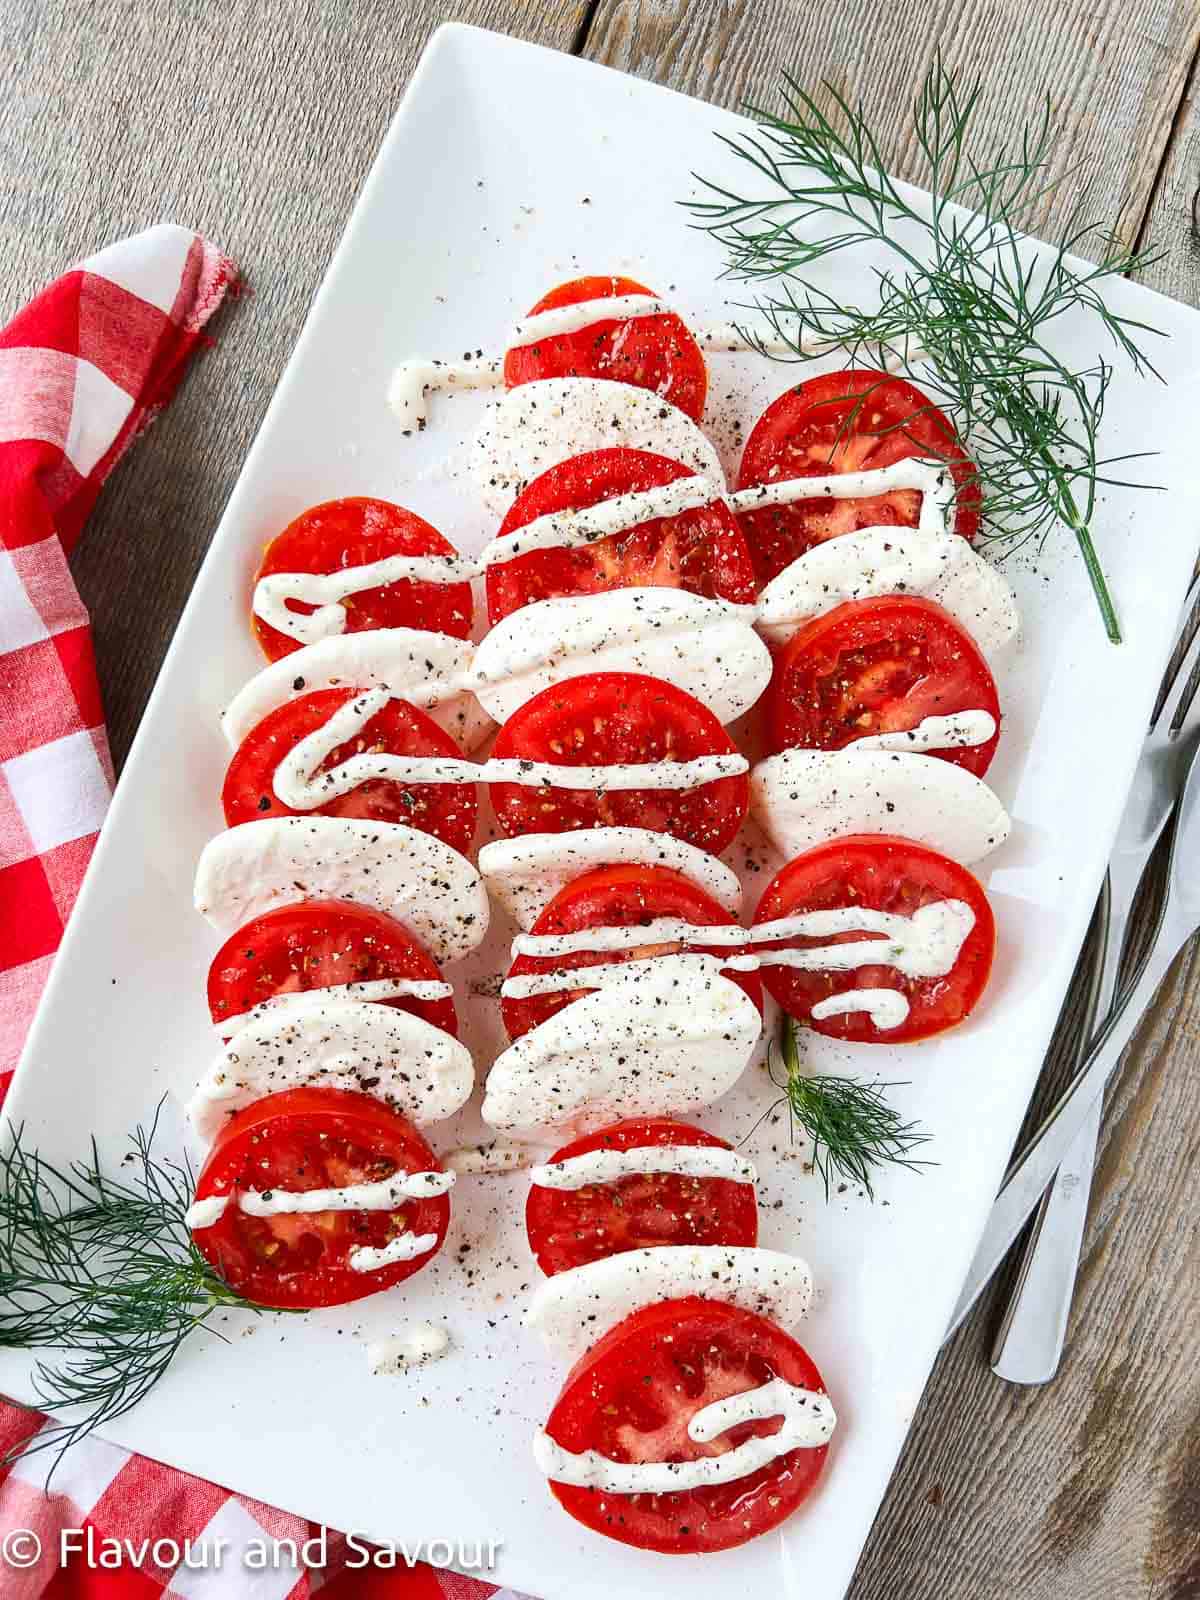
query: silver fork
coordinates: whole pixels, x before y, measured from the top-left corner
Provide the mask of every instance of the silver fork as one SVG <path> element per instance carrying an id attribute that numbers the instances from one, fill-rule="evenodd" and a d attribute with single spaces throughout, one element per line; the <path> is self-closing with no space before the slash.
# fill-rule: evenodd
<path id="1" fill-rule="evenodd" d="M 1093 1101 L 1084 1125 L 1064 1158 L 1054 1182 L 1044 1195 L 1022 1258 L 1016 1285 L 993 1347 L 992 1366 L 997 1375 L 1015 1383 L 1040 1384 L 1054 1378 L 1061 1360 L 1082 1248 L 1103 1113 L 1102 1094 Z M 1129 918 L 1144 870 L 1175 803 L 1183 774 L 1180 769 L 1200 721 L 1200 695 L 1188 699 L 1193 671 L 1200 656 L 1199 631 L 1175 671 L 1167 677 L 1121 823 L 1108 868 L 1108 927 L 1099 979 L 1097 1015 L 1104 1022 L 1120 997 L 1118 981 L 1127 940 Z M 1190 588 L 1181 611 L 1184 631 L 1200 591 L 1199 579 Z"/>
<path id="2" fill-rule="evenodd" d="M 1182 811 L 1177 822 L 1171 884 L 1160 911 L 1159 936 L 1152 950 L 1118 988 L 1131 907 L 1148 859 L 1178 798 L 1200 723 L 1200 694 L 1187 701 L 1190 679 L 1200 657 L 1200 631 L 1164 688 L 1137 771 L 1110 865 L 1109 931 L 1102 980 L 1102 1000 L 1115 995 L 1089 1060 L 1002 1188 L 951 1325 L 957 1326 L 1055 1173 L 1045 1162 L 1046 1148 L 1054 1149 L 1061 1164 L 1054 1188 L 1046 1195 L 993 1356 L 994 1371 L 1014 1382 L 1038 1383 L 1052 1378 L 1059 1362 L 1077 1272 L 1103 1102 L 1102 1086 L 1183 939 L 1194 930 L 1190 925 L 1164 957 L 1164 945 L 1177 931 L 1178 907 L 1189 899 L 1175 878 L 1188 864 L 1180 855 Z M 1185 626 L 1200 591 L 1200 579 L 1189 592 L 1184 605 Z M 1062 1129 L 1071 1124 L 1077 1131 L 1071 1144 L 1063 1144 Z M 1080 1081 L 1095 1085 L 1096 1094 L 1085 1094 Z M 1189 792 L 1200 793 L 1200 782 L 1192 781 Z M 1166 917 L 1174 903 L 1176 923 Z"/>

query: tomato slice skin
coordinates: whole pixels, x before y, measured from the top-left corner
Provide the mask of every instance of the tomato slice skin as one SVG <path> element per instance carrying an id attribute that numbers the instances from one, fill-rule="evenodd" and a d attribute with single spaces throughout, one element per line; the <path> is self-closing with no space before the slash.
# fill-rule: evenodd
<path id="1" fill-rule="evenodd" d="M 669 759 L 685 761 L 711 754 L 737 754 L 737 748 L 714 714 L 691 696 L 669 684 L 639 674 L 603 673 L 581 676 L 543 690 L 518 709 L 498 733 L 492 754 L 497 758 L 589 766 L 650 763 Z M 488 787 L 500 830 L 509 838 L 532 832 L 563 832 L 604 825 L 632 826 L 667 833 L 716 855 L 734 839 L 748 810 L 749 786 L 746 774 L 717 779 L 689 790 L 572 790 L 493 782 Z"/>
<path id="2" fill-rule="evenodd" d="M 488 568 L 486 584 L 489 620 L 493 625 L 524 605 L 559 596 L 597 593 L 630 586 L 669 587 L 740 604 L 752 604 L 757 592 L 754 568 L 744 534 L 724 500 L 674 516 L 650 521 L 581 547 L 540 550 Z M 498 536 L 514 534 L 536 518 L 550 513 L 587 508 L 618 496 L 661 486 L 695 474 L 681 464 L 645 451 L 621 448 L 587 452 L 555 465 L 528 484 L 505 516 Z"/>
<path id="3" fill-rule="evenodd" d="M 975 920 L 952 971 L 944 977 L 910 978 L 883 962 L 845 972 L 807 971 L 765 964 L 761 970 L 765 987 L 792 1018 L 830 1037 L 866 1043 L 905 1043 L 933 1036 L 965 1020 L 981 997 L 991 971 L 996 939 L 994 915 L 982 887 L 966 868 L 921 844 L 895 836 L 858 834 L 820 845 L 789 862 L 768 885 L 755 912 L 754 924 L 808 911 L 856 905 L 909 916 L 926 903 L 948 899 L 962 900 L 971 907 Z M 815 1021 L 811 1015 L 813 1004 L 858 988 L 888 988 L 903 992 L 910 1006 L 908 1018 L 897 1027 L 879 1031 L 866 1012 L 851 1012 Z M 788 939 L 775 948 L 795 948 L 860 940 L 873 936 L 858 930 L 818 939 Z"/>
<path id="4" fill-rule="evenodd" d="M 592 1449 L 613 1459 L 647 1461 L 685 1460 L 718 1453 L 751 1435 L 778 1432 L 777 1418 L 743 1425 L 704 1446 L 694 1443 L 686 1432 L 688 1420 L 704 1406 L 776 1378 L 824 1394 L 823 1378 L 801 1345 L 763 1317 L 714 1300 L 689 1298 L 659 1303 L 634 1313 L 607 1333 L 572 1369 L 547 1421 L 546 1433 L 573 1453 Z M 825 1446 L 792 1450 L 752 1474 L 728 1484 L 663 1495 L 622 1494 L 550 1481 L 550 1490 L 568 1513 L 593 1531 L 633 1546 L 668 1554 L 699 1554 L 734 1548 L 778 1526 L 807 1498 L 820 1476 L 829 1448 Z"/>
<path id="5" fill-rule="evenodd" d="M 266 817 L 324 815 L 403 823 L 436 836 L 461 853 L 468 853 L 476 831 L 477 801 L 475 784 L 402 784 L 385 778 L 372 779 L 312 810 L 298 812 L 281 802 L 272 786 L 277 765 L 299 741 L 321 728 L 338 709 L 359 697 L 356 689 L 325 689 L 301 695 L 272 710 L 246 736 L 228 767 L 221 797 L 228 827 Z M 335 748 L 320 769 L 326 772 L 356 754 L 367 752 L 461 760 L 461 752 L 447 733 L 420 709 L 393 698 L 364 725 L 358 738 Z"/>
<path id="6" fill-rule="evenodd" d="M 231 1202 L 215 1224 L 193 1235 L 196 1247 L 223 1281 L 259 1305 L 287 1309 L 305 1309 L 347 1303 L 396 1285 L 423 1267 L 442 1246 L 449 1220 L 449 1198 L 446 1194 L 407 1201 L 393 1212 L 334 1212 L 251 1218 Z M 381 1180 L 398 1172 L 441 1171 L 441 1163 L 411 1123 L 368 1095 L 332 1089 L 299 1088 L 271 1095 L 244 1108 L 229 1120 L 218 1136 L 196 1182 L 197 1201 L 244 1190 L 305 1190 Z M 353 1248 L 382 1246 L 400 1230 L 419 1235 L 436 1234 L 436 1244 L 418 1257 L 369 1272 L 357 1272 L 346 1264 Z"/>
<path id="7" fill-rule="evenodd" d="M 268 543 L 254 581 L 273 574 L 303 572 L 329 574 L 344 568 L 366 565 L 393 555 L 457 555 L 455 548 L 433 526 L 413 512 L 387 501 L 371 497 L 348 497 L 325 502 L 305 510 Z M 473 607 L 470 583 L 438 584 L 405 579 L 347 597 L 345 632 L 401 627 L 439 632 L 463 639 L 470 637 Z M 278 630 L 252 612 L 253 631 L 268 660 L 276 660 L 302 647 L 302 641 Z M 310 614 L 315 608 L 301 601 L 288 601 L 288 609 Z"/>
<path id="8" fill-rule="evenodd" d="M 602 321 L 577 332 L 543 339 L 536 344 L 513 347 L 505 355 L 504 377 L 508 389 L 539 379 L 567 377 L 605 378 L 652 390 L 698 422 L 702 418 L 708 381 L 703 352 L 681 318 L 672 311 L 653 317 Z M 539 300 L 528 315 L 593 299 L 632 295 L 651 295 L 655 292 L 626 276 L 592 276 L 578 278 L 557 286 Z"/>
<path id="9" fill-rule="evenodd" d="M 954 530 L 971 540 L 979 529 L 981 497 L 975 466 L 964 451 L 949 420 L 916 386 L 885 373 L 856 368 L 812 378 L 779 396 L 761 416 L 747 439 L 739 471 L 739 490 L 788 478 L 880 469 L 912 456 L 946 460 L 958 489 Z M 922 496 L 917 491 L 894 491 L 888 494 L 847 500 L 815 499 L 740 514 L 761 584 L 767 582 L 815 544 L 867 526 L 917 526 Z"/>
<path id="10" fill-rule="evenodd" d="M 526 1225 L 531 1251 L 547 1276 L 614 1254 L 645 1247 L 669 1245 L 754 1246 L 757 1241 L 757 1203 L 753 1185 L 722 1178 L 702 1178 L 672 1174 L 629 1174 L 613 1182 L 589 1185 L 577 1190 L 559 1190 L 531 1184 L 526 1209 Z M 625 1120 L 568 1143 L 547 1159 L 552 1164 L 597 1150 L 691 1146 L 733 1148 L 727 1142 L 696 1127 L 665 1118 Z"/>
<path id="11" fill-rule="evenodd" d="M 914 728 L 923 718 L 970 710 L 987 711 L 996 723 L 996 732 L 984 745 L 939 749 L 926 752 L 982 776 L 992 761 L 999 739 L 1000 709 L 992 672 L 972 639 L 941 606 L 925 598 L 894 595 L 846 603 L 816 618 L 795 634 L 776 659 L 767 709 L 771 753 L 791 747 L 837 750 L 866 735 Z"/>
<path id="12" fill-rule="evenodd" d="M 375 910 L 343 901 L 304 901 L 267 912 L 232 933 L 210 963 L 207 988 L 210 1013 L 215 1024 L 246 1013 L 264 1001 L 287 994 L 389 978 L 441 981 L 441 970 L 416 939 L 399 923 Z M 426 1000 L 405 997 L 379 1002 L 411 1013 L 456 1037 L 458 1031 L 454 999 Z"/>
<path id="13" fill-rule="evenodd" d="M 592 927 L 634 925 L 665 917 L 679 918 L 699 926 L 734 926 L 737 920 L 718 902 L 683 875 L 671 869 L 637 864 L 600 868 L 572 881 L 549 902 L 529 931 L 535 935 L 569 933 Z M 657 944 L 604 952 L 580 951 L 550 958 L 520 954 L 514 958 L 507 976 L 514 977 L 543 971 L 586 967 L 675 952 L 679 946 Z M 501 998 L 502 1014 L 509 1037 L 514 1040 L 591 990 L 583 981 L 580 987 L 522 999 Z M 758 974 L 730 971 L 725 974 L 748 994 L 761 1012 L 762 992 Z M 719 947 L 710 953 L 723 954 Z"/>

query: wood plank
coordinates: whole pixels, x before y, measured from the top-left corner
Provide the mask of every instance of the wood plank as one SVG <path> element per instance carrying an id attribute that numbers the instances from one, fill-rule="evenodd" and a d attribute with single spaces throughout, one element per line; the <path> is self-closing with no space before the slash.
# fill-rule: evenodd
<path id="1" fill-rule="evenodd" d="M 0 317 L 6 318 L 50 278 L 90 250 L 159 220 L 171 219 L 207 233 L 240 263 L 249 282 L 248 298 L 224 311 L 215 329 L 218 348 L 201 361 L 155 429 L 151 447 L 134 449 L 107 485 L 73 565 L 92 618 L 111 742 L 120 765 L 199 563 L 377 146 L 428 36 L 441 20 L 466 20 L 569 50 L 587 10 L 583 0 L 356 0 L 351 7 L 325 0 L 102 0 L 0 0 L 0 256 L 5 262 Z"/>
<path id="2" fill-rule="evenodd" d="M 583 54 L 718 104 L 739 108 L 749 103 L 774 108 L 780 70 L 787 67 L 810 89 L 826 79 L 852 101 L 863 101 L 895 174 L 919 183 L 924 175 L 910 129 L 909 104 L 938 47 L 948 68 L 985 80 L 976 123 L 982 150 L 993 151 L 1011 141 L 1023 120 L 1038 115 L 1048 89 L 1057 128 L 1051 175 L 1060 179 L 1080 162 L 1093 180 L 1094 213 L 1133 237 L 1138 229 L 1200 36 L 1200 9 L 1174 0 L 1035 0 L 911 0 L 899 18 L 881 26 L 881 10 L 872 0 L 844 0 L 838 5 L 814 5 L 808 0 L 600 0 Z M 1068 183 L 1045 199 L 1032 231 L 1052 236 L 1076 203 L 1077 183 Z"/>
<path id="3" fill-rule="evenodd" d="M 1067 1358 L 1053 1388 L 1023 1391 L 995 1379 L 986 1360 L 1009 1279 L 999 1282 L 942 1355 L 856 1576 L 851 1600 L 978 1600 L 1017 1593 L 1025 1600 L 1193 1600 L 1200 1595 L 1200 1387 L 1193 1334 L 1200 1318 L 1200 1233 L 1190 1169 L 1200 1146 L 1193 1073 L 1200 1023 L 1200 954 L 1180 961 L 1129 1054 L 1111 1104 Z M 948 65 L 984 74 L 980 135 L 990 149 L 1035 111 L 1042 85 L 1051 84 L 1057 124 L 1056 174 L 1080 161 L 1097 176 L 1091 196 L 1096 215 L 1135 239 L 1153 197 L 1151 243 L 1166 243 L 1170 255 L 1146 280 L 1169 293 L 1200 303 L 1200 247 L 1189 238 L 1191 196 L 1200 175 L 1195 81 L 1172 139 L 1173 122 L 1200 39 L 1200 11 L 1171 3 L 1013 4 L 966 0 L 954 6 L 952 33 L 938 0 L 916 0 L 880 48 L 879 10 L 862 0 L 815 8 L 797 0 L 601 1 L 584 49 L 594 58 L 723 104 L 770 103 L 781 65 L 793 66 L 805 82 L 825 76 L 871 112 L 895 172 L 920 182 L 918 155 L 907 135 L 906 103 L 939 41 Z M 1075 199 L 1073 184 L 1045 203 L 1036 231 L 1053 235 Z M 1055 1092 L 1051 1071 L 1039 1103 Z"/>

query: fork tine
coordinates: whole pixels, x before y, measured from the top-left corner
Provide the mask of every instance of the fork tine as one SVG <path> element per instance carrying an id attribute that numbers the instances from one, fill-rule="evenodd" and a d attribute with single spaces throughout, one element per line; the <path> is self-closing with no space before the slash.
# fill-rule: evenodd
<path id="1" fill-rule="evenodd" d="M 1192 635 L 1181 660 L 1165 686 L 1159 707 L 1151 723 L 1152 730 L 1158 729 L 1175 737 L 1189 732 L 1200 723 L 1200 696 L 1194 692 L 1192 681 L 1200 661 L 1200 625 Z"/>

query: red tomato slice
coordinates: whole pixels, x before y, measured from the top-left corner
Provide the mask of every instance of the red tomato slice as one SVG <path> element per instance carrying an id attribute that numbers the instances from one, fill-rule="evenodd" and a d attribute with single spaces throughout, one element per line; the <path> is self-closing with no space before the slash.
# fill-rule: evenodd
<path id="1" fill-rule="evenodd" d="M 454 547 L 431 525 L 413 512 L 383 500 L 366 497 L 353 497 L 324 502 L 302 513 L 268 544 L 254 581 L 271 574 L 300 572 L 329 574 L 344 568 L 366 565 L 390 556 L 457 555 Z M 346 632 L 403 627 L 439 632 L 465 639 L 471 634 L 473 604 L 470 583 L 442 584 L 405 579 L 346 597 Z M 253 614 L 254 632 L 268 660 L 275 660 L 300 648 L 303 642 L 279 631 Z M 304 602 L 288 599 L 288 609 L 307 615 L 317 608 Z"/>
<path id="2" fill-rule="evenodd" d="M 752 604 L 757 592 L 754 569 L 745 538 L 724 500 L 674 516 L 643 523 L 584 547 L 540 550 L 487 569 L 487 609 L 492 625 L 526 604 L 559 596 L 597 593 L 630 586 L 671 587 L 740 604 Z M 621 448 L 589 452 L 560 463 L 533 480 L 512 505 L 498 532 L 501 537 L 514 533 L 538 517 L 551 513 L 587 508 L 624 494 L 655 488 L 695 474 L 678 463 L 647 452 Z"/>
<path id="3" fill-rule="evenodd" d="M 345 1303 L 396 1285 L 423 1267 L 442 1245 L 449 1219 L 449 1197 L 444 1194 L 407 1201 L 392 1211 L 330 1211 L 254 1217 L 231 1202 L 215 1225 L 195 1231 L 194 1243 L 218 1275 L 237 1292 L 264 1306 L 299 1309 Z M 408 1121 L 368 1095 L 328 1089 L 301 1088 L 270 1095 L 232 1116 L 219 1135 L 197 1180 L 196 1199 L 201 1200 L 248 1190 L 300 1192 L 383 1180 L 399 1173 L 443 1170 L 439 1159 Z M 381 1248 L 403 1232 L 436 1235 L 436 1244 L 416 1258 L 361 1273 L 348 1265 L 352 1252 L 360 1247 Z"/>
<path id="4" fill-rule="evenodd" d="M 279 762 L 305 737 L 323 727 L 336 711 L 359 695 L 355 689 L 331 689 L 302 694 L 273 710 L 250 731 L 234 755 L 226 774 L 222 795 L 225 818 L 230 827 L 268 816 L 325 815 L 405 824 L 434 835 L 464 855 L 470 848 L 476 828 L 477 801 L 474 783 L 401 783 L 387 778 L 371 779 L 318 807 L 300 814 L 283 803 L 274 792 L 274 775 Z M 325 773 L 355 755 L 365 753 L 440 757 L 460 761 L 461 753 L 452 740 L 425 712 L 394 698 L 364 724 L 359 738 L 336 747 L 319 769 Z"/>
<path id="5" fill-rule="evenodd" d="M 934 749 L 927 752 L 982 776 L 990 764 L 998 742 L 1000 717 L 996 688 L 988 665 L 970 637 L 942 607 L 927 599 L 895 595 L 845 603 L 814 619 L 791 639 L 776 660 L 768 705 L 771 752 L 793 747 L 838 750 L 860 738 L 874 734 L 913 729 L 925 718 L 970 710 L 986 711 L 995 720 L 997 732 L 985 743 L 974 747 Z"/>
<path id="6" fill-rule="evenodd" d="M 854 369 L 815 377 L 782 394 L 760 417 L 745 444 L 738 481 L 739 490 L 788 478 L 880 469 L 913 456 L 946 460 L 958 489 L 955 530 L 969 539 L 978 531 L 981 494 L 974 465 L 964 452 L 948 419 L 914 385 L 877 371 Z M 917 526 L 921 494 L 905 490 L 866 498 L 835 500 L 826 497 L 745 513 L 740 516 L 761 583 L 767 582 L 814 545 L 841 534 L 872 526 Z"/>
<path id="7" fill-rule="evenodd" d="M 677 918 L 696 925 L 735 926 L 736 919 L 711 896 L 673 869 L 641 865 L 623 865 L 596 869 L 569 883 L 543 910 L 530 931 L 535 935 L 568 933 L 591 927 L 634 926 L 664 917 Z M 612 951 L 581 951 L 553 957 L 518 955 L 509 969 L 509 978 L 538 972 L 572 969 L 675 953 L 681 948 L 678 942 L 660 942 Z M 502 998 L 503 1019 L 510 1038 L 515 1039 L 591 990 L 584 980 L 578 988 L 521 999 Z M 762 1011 L 761 983 L 757 974 L 732 971 L 726 975 L 743 989 Z M 709 953 L 724 954 L 719 946 Z"/>
<path id="8" fill-rule="evenodd" d="M 815 1392 L 826 1392 L 819 1371 L 799 1343 L 765 1318 L 714 1300 L 691 1298 L 655 1304 L 631 1315 L 606 1334 L 573 1368 L 547 1421 L 546 1432 L 563 1447 L 576 1453 L 591 1449 L 615 1461 L 649 1463 L 691 1460 L 724 1453 L 753 1435 L 764 1436 L 779 1431 L 779 1418 L 741 1424 L 706 1444 L 693 1441 L 687 1431 L 691 1418 L 704 1407 L 777 1378 Z M 669 1554 L 706 1553 L 735 1547 L 772 1529 L 791 1515 L 815 1487 L 829 1447 L 794 1449 L 738 1481 L 678 1493 L 626 1495 L 550 1481 L 551 1492 L 572 1516 L 594 1531 L 633 1546 Z"/>
<path id="9" fill-rule="evenodd" d="M 788 1015 L 830 1037 L 863 1042 L 903 1043 L 937 1034 L 966 1019 L 986 986 L 994 955 L 995 927 L 992 911 L 980 883 L 962 866 L 919 843 L 886 835 L 860 835 L 839 839 L 812 849 L 787 864 L 769 884 L 755 913 L 754 924 L 811 911 L 854 906 L 911 917 L 918 909 L 935 901 L 955 900 L 967 903 L 975 919 L 951 971 L 940 977 L 909 978 L 885 961 L 847 971 L 806 971 L 764 963 L 761 972 L 765 986 Z M 812 1018 L 812 1006 L 834 995 L 874 987 L 902 992 L 910 1008 L 906 1020 L 897 1027 L 878 1030 L 866 1012 L 851 1012 L 818 1020 Z M 859 930 L 817 939 L 793 937 L 771 948 L 802 948 L 876 938 L 884 956 L 890 941 L 882 934 Z"/>
<path id="10" fill-rule="evenodd" d="M 682 320 L 673 313 L 641 318 L 600 321 L 578 332 L 542 339 L 539 343 L 511 348 L 506 354 L 504 372 L 506 386 L 512 388 L 533 380 L 566 377 L 604 378 L 652 390 L 698 422 L 703 414 L 708 377 L 702 351 Z M 636 281 L 620 276 L 587 276 L 560 285 L 539 300 L 528 315 L 599 298 L 655 293 Z"/>
<path id="11" fill-rule="evenodd" d="M 493 757 L 586 766 L 686 761 L 710 754 L 736 754 L 738 749 L 710 710 L 678 688 L 640 674 L 609 673 L 578 677 L 543 691 L 520 707 L 498 733 Z M 562 832 L 594 826 L 632 826 L 666 833 L 715 854 L 733 841 L 748 809 L 748 780 L 745 774 L 710 781 L 690 790 L 575 790 L 494 782 L 488 787 L 501 832 L 511 837 L 533 832 Z"/>
<path id="12" fill-rule="evenodd" d="M 272 910 L 246 924 L 229 937 L 213 959 L 208 976 L 208 1002 L 214 1024 L 245 1014 L 266 1000 L 304 991 L 386 979 L 441 980 L 441 970 L 418 942 L 401 925 L 378 911 L 339 901 L 308 901 Z M 457 1037 L 455 1002 L 449 998 L 430 1001 L 404 997 L 380 1002 L 411 1013 Z"/>
<path id="13" fill-rule="evenodd" d="M 526 1226 L 531 1250 L 543 1272 L 551 1275 L 604 1257 L 639 1248 L 672 1245 L 754 1246 L 757 1241 L 757 1204 L 753 1185 L 727 1179 L 659 1173 L 635 1174 L 569 1191 L 531 1184 L 526 1209 Z M 597 1150 L 691 1146 L 733 1148 L 725 1141 L 696 1127 L 663 1118 L 625 1120 L 567 1144 L 548 1158 L 552 1164 Z"/>

